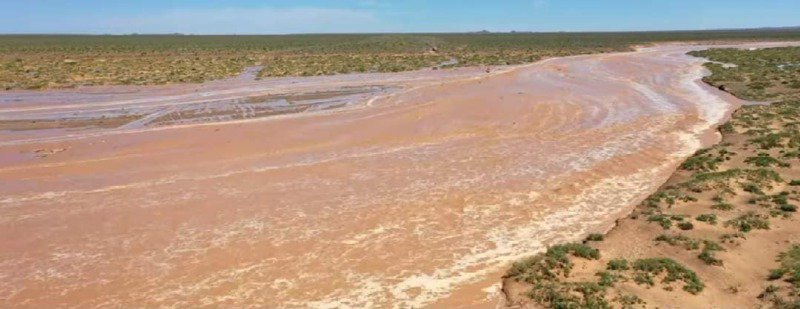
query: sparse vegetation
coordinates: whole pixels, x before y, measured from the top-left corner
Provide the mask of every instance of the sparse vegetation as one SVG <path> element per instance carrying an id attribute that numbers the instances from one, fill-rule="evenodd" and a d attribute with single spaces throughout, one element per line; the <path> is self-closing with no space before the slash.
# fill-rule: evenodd
<path id="1" fill-rule="evenodd" d="M 723 261 L 715 257 L 715 251 L 723 251 L 723 248 L 718 243 L 711 241 L 705 240 L 703 242 L 704 246 L 702 251 L 697 257 L 704 262 L 709 265 L 719 266 L 723 266 Z"/>
<path id="2" fill-rule="evenodd" d="M 598 250 L 582 244 L 567 244 L 551 247 L 544 253 L 514 264 L 505 277 L 529 283 L 533 286 L 529 293 L 529 297 L 541 303 L 548 304 L 553 307 L 574 308 L 581 308 L 592 306 L 609 307 L 603 293 L 604 287 L 597 283 L 589 282 L 582 282 L 572 283 L 563 281 L 569 276 L 573 266 L 570 256 L 588 259 L 598 259 L 600 254 Z"/>
<path id="3" fill-rule="evenodd" d="M 703 214 L 696 217 L 696 220 L 701 222 L 705 222 L 712 225 L 716 225 L 717 223 L 717 215 L 713 214 Z"/>
<path id="4" fill-rule="evenodd" d="M 631 50 L 630 46 L 662 41 L 732 39 L 800 39 L 800 31 L 698 31 L 691 32 L 611 33 L 498 33 L 424 34 L 329 34 L 233 36 L 165 35 L 91 36 L 85 35 L 0 35 L 0 90 L 58 88 L 113 84 L 144 85 L 175 83 L 193 83 L 238 75 L 248 66 L 260 66 L 259 77 L 324 75 L 360 72 L 392 72 L 430 68 L 518 64 L 531 62 L 549 57 Z"/>
<path id="5" fill-rule="evenodd" d="M 759 229 L 766 230 L 770 228 L 769 223 L 768 217 L 756 213 L 752 211 L 738 217 L 725 222 L 725 226 L 734 228 L 741 232 L 746 233 L 751 231 L 755 229 Z"/>
<path id="6" fill-rule="evenodd" d="M 779 267 L 771 270 L 767 278 L 768 280 L 773 281 L 783 280 L 783 284 L 780 283 L 770 284 L 759 297 L 764 300 L 771 302 L 775 308 L 797 308 L 800 303 L 800 245 L 794 245 L 788 251 L 780 253 L 777 258 L 777 262 L 779 263 Z"/>
<path id="7" fill-rule="evenodd" d="M 728 233 L 724 234 L 720 237 L 720 241 L 724 243 L 736 243 L 738 239 L 739 240 L 743 240 L 746 239 L 745 235 L 742 233 L 738 232 L 736 233 Z"/>
<path id="8" fill-rule="evenodd" d="M 682 247 L 688 251 L 699 250 L 702 244 L 702 250 L 698 257 L 707 264 L 711 265 L 722 266 L 722 261 L 716 258 L 714 252 L 723 250 L 722 246 L 713 241 L 707 240 L 697 240 L 680 234 L 672 235 L 661 234 L 654 239 L 657 243 L 665 243 L 674 246 L 678 246 Z"/>
<path id="9" fill-rule="evenodd" d="M 691 230 L 695 227 L 694 226 L 691 222 L 687 221 L 683 221 L 685 222 L 681 222 L 678 224 L 678 228 L 682 230 Z"/>
<path id="10" fill-rule="evenodd" d="M 574 263 L 573 258 L 592 260 L 599 259 L 599 250 L 580 244 L 568 244 L 549 248 L 546 252 L 514 264 L 514 265 L 504 277 L 531 284 L 527 296 L 539 303 L 551 308 L 611 308 L 613 303 L 625 306 L 636 304 L 644 304 L 643 300 L 633 295 L 625 294 L 610 300 L 608 290 L 614 287 L 620 281 L 626 281 L 632 276 L 637 284 L 655 286 L 657 277 L 665 289 L 671 289 L 671 284 L 678 281 L 683 282 L 683 290 L 696 295 L 703 290 L 704 285 L 693 271 L 671 259 L 665 258 L 640 259 L 630 263 L 624 259 L 615 259 L 608 262 L 605 269 L 596 273 L 597 281 L 574 281 L 569 277 Z"/>
<path id="11" fill-rule="evenodd" d="M 725 161 L 725 156 L 715 156 L 709 151 L 712 149 L 702 149 L 693 156 L 688 159 L 682 163 L 681 168 L 692 171 L 700 171 L 705 172 L 716 171 L 720 163 Z"/>
<path id="12" fill-rule="evenodd" d="M 783 162 L 772 157 L 767 153 L 760 153 L 755 157 L 749 157 L 745 159 L 745 163 L 749 163 L 758 167 L 771 167 L 773 166 L 788 167 L 788 163 Z"/>
<path id="13" fill-rule="evenodd" d="M 653 239 L 657 246 L 643 248 L 641 244 L 636 245 L 636 253 L 670 252 L 669 258 L 642 259 L 632 262 L 614 255 L 598 274 L 600 286 L 610 286 L 628 280 L 641 285 L 652 286 L 660 284 L 665 291 L 672 291 L 672 282 L 682 282 L 684 291 L 701 294 L 705 285 L 698 274 L 713 275 L 721 272 L 742 271 L 734 263 L 726 264 L 722 251 L 730 250 L 737 255 L 762 255 L 770 252 L 743 253 L 741 248 L 751 248 L 747 234 L 760 229 L 753 239 L 786 239 L 786 228 L 795 228 L 793 222 L 800 196 L 797 164 L 800 158 L 800 86 L 792 87 L 800 74 L 800 66 L 780 67 L 782 63 L 800 63 L 800 47 L 752 50 L 720 49 L 692 53 L 719 62 L 706 65 L 714 72 L 706 81 L 742 98 L 777 101 L 771 104 L 743 106 L 735 112 L 731 120 L 720 128 L 725 143 L 699 151 L 681 165 L 681 170 L 665 185 L 642 202 L 628 219 L 626 237 L 634 237 L 630 233 L 647 232 L 638 241 Z M 759 297 L 768 308 L 800 308 L 800 245 L 794 245 L 786 252 L 777 254 L 779 266 L 772 270 L 762 268 L 765 288 Z M 751 290 L 709 277 L 709 284 L 715 284 L 717 289 L 739 297 Z M 679 265 L 676 260 L 684 261 L 694 257 L 711 267 L 698 268 L 699 274 Z M 627 247 L 630 240 L 610 237 L 602 245 Z M 719 235 L 718 241 L 696 238 L 702 236 Z M 677 250 L 662 247 L 666 245 L 685 249 Z M 658 235 L 662 229 L 673 231 Z M 720 63 L 731 63 L 737 66 L 724 66 Z M 691 214 L 695 220 L 690 220 L 686 214 Z M 702 225 L 693 221 L 708 223 Z"/>
<path id="14" fill-rule="evenodd" d="M 708 83 L 730 92 L 739 97 L 751 100 L 783 100 L 797 97 L 798 89 L 787 85 L 796 84 L 800 75 L 800 66 L 788 65 L 798 63 L 800 52 L 800 47 L 784 47 L 780 48 L 768 48 L 751 51 L 744 51 L 736 49 L 712 49 L 689 53 L 695 56 L 708 58 L 716 62 L 705 65 L 714 73 L 704 79 Z M 735 66 L 724 66 L 720 63 L 732 64 Z"/>
<path id="15" fill-rule="evenodd" d="M 516 278 L 523 281 L 534 282 L 546 279 L 555 279 L 561 276 L 568 276 L 571 270 L 573 265 L 568 256 L 570 255 L 588 259 L 598 259 L 600 254 L 598 250 L 583 244 L 572 243 L 572 244 L 559 245 L 549 248 L 544 254 L 535 256 L 520 262 L 515 263 L 506 276 Z"/>
<path id="16" fill-rule="evenodd" d="M 690 238 L 684 235 L 670 235 L 662 234 L 654 239 L 657 242 L 663 242 L 668 244 L 672 246 L 681 246 L 688 250 L 695 250 L 700 248 L 700 241 Z"/>
<path id="17" fill-rule="evenodd" d="M 627 260 L 623 259 L 615 259 L 608 262 L 607 269 L 612 270 L 628 270 L 629 268 L 629 264 Z"/>
<path id="18" fill-rule="evenodd" d="M 672 259 L 664 258 L 639 259 L 634 263 L 632 268 L 636 271 L 635 276 L 637 283 L 643 284 L 654 285 L 654 279 L 662 273 L 666 273 L 661 282 L 668 284 L 675 281 L 684 281 L 683 289 L 689 293 L 696 294 L 702 291 L 705 286 L 697 276 L 695 272 L 690 270 Z"/>
<path id="19" fill-rule="evenodd" d="M 711 206 L 712 209 L 725 211 L 729 211 L 734 209 L 735 207 L 734 205 L 723 201 L 719 201 Z"/>
<path id="20" fill-rule="evenodd" d="M 672 219 L 668 216 L 663 215 L 659 214 L 660 215 L 653 215 L 648 218 L 649 223 L 650 222 L 655 222 L 662 226 L 665 230 L 669 229 L 672 225 Z"/>
<path id="21" fill-rule="evenodd" d="M 770 280 L 784 279 L 796 288 L 800 289 L 800 245 L 795 245 L 789 250 L 779 254 L 777 260 L 780 264 L 780 267 L 771 271 Z"/>
<path id="22" fill-rule="evenodd" d="M 797 206 L 789 204 L 783 204 L 779 205 L 779 210 L 786 212 L 796 212 L 797 210 Z"/>
<path id="23" fill-rule="evenodd" d="M 592 233 L 587 236 L 586 241 L 603 241 L 604 239 L 604 235 L 602 234 L 596 233 Z"/>

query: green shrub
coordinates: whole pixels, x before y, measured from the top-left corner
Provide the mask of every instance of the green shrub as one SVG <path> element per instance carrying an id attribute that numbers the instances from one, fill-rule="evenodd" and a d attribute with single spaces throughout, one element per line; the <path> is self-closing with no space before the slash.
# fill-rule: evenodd
<path id="1" fill-rule="evenodd" d="M 779 205 L 786 204 L 788 203 L 788 195 L 786 194 L 780 194 L 772 196 L 772 202 Z"/>
<path id="2" fill-rule="evenodd" d="M 652 275 L 651 275 L 647 273 L 640 272 L 638 272 L 634 274 L 634 282 L 640 285 L 647 285 L 651 286 L 655 285 L 655 281 Z"/>
<path id="3" fill-rule="evenodd" d="M 719 156 L 715 156 L 709 153 L 709 149 L 704 149 L 695 153 L 695 155 L 689 158 L 682 163 L 681 168 L 686 170 L 697 171 L 701 171 L 705 172 L 717 170 L 718 166 L 725 159 Z"/>
<path id="4" fill-rule="evenodd" d="M 604 239 L 604 235 L 602 234 L 596 233 L 592 233 L 587 236 L 586 241 L 603 241 Z"/>
<path id="5" fill-rule="evenodd" d="M 702 214 L 696 217 L 697 222 L 698 221 L 705 222 L 712 225 L 716 225 L 718 219 L 716 214 Z"/>
<path id="6" fill-rule="evenodd" d="M 672 221 L 670 217 L 663 215 L 653 215 L 649 217 L 648 218 L 648 222 L 655 222 L 662 226 L 662 228 L 666 230 L 670 228 L 672 225 Z"/>
<path id="7" fill-rule="evenodd" d="M 672 206 L 678 201 L 683 201 L 685 202 L 694 201 L 697 199 L 684 193 L 674 187 L 667 187 L 667 188 L 660 190 L 653 194 L 647 197 L 643 203 L 646 206 L 652 208 L 659 208 L 662 201 L 666 202 L 668 206 Z"/>
<path id="8" fill-rule="evenodd" d="M 720 238 L 720 241 L 725 242 L 731 243 L 735 243 L 735 239 L 746 239 L 745 235 L 742 233 L 725 233 L 727 234 L 723 234 Z"/>
<path id="9" fill-rule="evenodd" d="M 634 262 L 633 268 L 636 272 L 635 281 L 652 285 L 655 277 L 662 273 L 667 272 L 661 282 L 668 283 L 676 281 L 683 281 L 684 285 L 683 289 L 688 292 L 696 295 L 704 289 L 704 285 L 694 271 L 690 270 L 684 266 L 669 258 L 650 258 L 648 259 L 641 259 Z"/>
<path id="10" fill-rule="evenodd" d="M 770 272 L 769 276 L 768 274 L 768 280 L 776 280 L 780 279 L 785 275 L 786 271 L 782 269 L 773 269 Z"/>
<path id="11" fill-rule="evenodd" d="M 616 259 L 609 261 L 607 265 L 607 269 L 612 270 L 628 270 L 629 268 L 629 264 L 627 260 L 623 259 Z"/>
<path id="12" fill-rule="evenodd" d="M 766 153 L 760 153 L 755 157 L 750 157 L 746 158 L 744 162 L 750 164 L 754 165 L 758 167 L 763 167 L 780 166 L 785 167 L 785 163 L 770 156 Z"/>
<path id="13" fill-rule="evenodd" d="M 661 234 L 654 239 L 654 241 L 659 242 L 664 242 L 672 246 L 681 246 L 688 250 L 695 250 L 700 248 L 700 242 L 694 239 L 688 237 L 684 235 L 669 235 Z"/>
<path id="14" fill-rule="evenodd" d="M 605 297 L 605 287 L 593 282 L 563 283 L 553 282 L 534 286 L 528 293 L 529 297 L 549 308 L 593 308 L 602 309 L 611 307 Z"/>
<path id="15" fill-rule="evenodd" d="M 601 286 L 606 287 L 613 287 L 620 277 L 617 275 L 607 271 L 601 271 L 596 274 L 599 278 L 598 284 Z"/>
<path id="16" fill-rule="evenodd" d="M 787 251 L 779 254 L 776 261 L 780 263 L 780 267 L 771 271 L 769 277 L 770 280 L 784 279 L 788 282 L 793 284 L 796 289 L 800 289 L 800 245 L 794 245 Z"/>
<path id="17" fill-rule="evenodd" d="M 691 222 L 685 221 L 687 222 L 681 222 L 678 224 L 678 228 L 679 228 L 682 230 L 691 230 L 695 227 L 694 226 Z"/>
<path id="18" fill-rule="evenodd" d="M 559 245 L 548 248 L 546 252 L 514 263 L 505 276 L 520 281 L 525 281 L 534 284 L 543 280 L 551 280 L 561 276 L 569 276 L 573 266 L 573 262 L 569 259 L 569 255 L 594 260 L 599 259 L 599 250 L 595 249 L 583 244 L 574 243 Z"/>
<path id="19" fill-rule="evenodd" d="M 697 257 L 704 262 L 709 265 L 719 266 L 723 266 L 723 261 L 715 257 L 715 252 L 724 250 L 718 243 L 707 240 L 703 241 L 704 246 L 703 250 Z"/>
<path id="20" fill-rule="evenodd" d="M 721 202 L 719 202 L 712 205 L 711 208 L 716 210 L 729 211 L 734 209 L 735 208 L 734 205 L 723 201 Z"/>
<path id="21" fill-rule="evenodd" d="M 797 211 L 797 207 L 795 205 L 787 204 L 783 204 L 778 206 L 781 211 L 788 212 L 795 212 Z"/>
<path id="22" fill-rule="evenodd" d="M 588 246 L 583 244 L 573 243 L 572 244 L 568 244 L 554 247 L 548 250 L 548 255 L 562 256 L 570 253 L 577 257 L 595 260 L 600 258 L 599 250 Z"/>
<path id="23" fill-rule="evenodd" d="M 747 183 L 742 186 L 742 187 L 745 192 L 749 192 L 754 194 L 761 195 L 765 194 L 758 185 L 757 185 L 753 183 Z"/>
<path id="24" fill-rule="evenodd" d="M 780 290 L 780 287 L 774 285 L 770 285 L 765 289 L 765 293 L 772 294 L 770 293 L 774 293 Z"/>
<path id="25" fill-rule="evenodd" d="M 754 138 L 749 141 L 755 144 L 758 144 L 760 148 L 766 150 L 774 148 L 779 148 L 783 147 L 782 140 L 782 135 L 777 133 L 769 133 L 765 135 L 757 138 Z"/>
<path id="26" fill-rule="evenodd" d="M 622 295 L 615 299 L 615 301 L 616 301 L 624 307 L 622 308 L 632 308 L 637 305 L 642 305 L 646 303 L 642 300 L 642 299 L 635 295 L 629 294 L 624 294 L 626 295 Z"/>
<path id="27" fill-rule="evenodd" d="M 754 212 L 749 212 L 736 218 L 725 222 L 725 227 L 732 227 L 742 232 L 749 232 L 755 229 L 769 229 L 769 222 L 767 216 L 759 215 Z"/>
<path id="28" fill-rule="evenodd" d="M 709 265 L 720 266 L 724 263 L 721 260 L 717 259 L 712 251 L 704 250 L 698 255 L 698 258 L 704 262 Z"/>
<path id="29" fill-rule="evenodd" d="M 719 129 L 720 132 L 729 134 L 731 133 L 735 133 L 735 129 L 732 123 L 730 122 L 726 122 L 726 123 L 720 126 Z"/>
<path id="30" fill-rule="evenodd" d="M 703 240 L 704 250 L 719 251 L 724 251 L 723 247 L 719 244 L 713 241 L 707 240 Z"/>

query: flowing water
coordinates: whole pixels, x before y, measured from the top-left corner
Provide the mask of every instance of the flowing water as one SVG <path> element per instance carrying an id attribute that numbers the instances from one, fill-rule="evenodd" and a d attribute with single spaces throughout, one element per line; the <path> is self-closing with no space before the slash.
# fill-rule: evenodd
<path id="1" fill-rule="evenodd" d="M 0 307 L 348 307 L 495 306 L 498 279 L 511 262 L 557 242 L 581 239 L 588 233 L 608 230 L 615 220 L 662 183 L 682 159 L 717 138 L 713 130 L 740 101 L 701 83 L 703 60 L 684 55 L 703 46 L 663 45 L 631 52 L 559 58 L 523 66 L 502 68 L 488 74 L 480 68 L 251 81 L 244 78 L 192 86 L 126 87 L 37 92 L 0 92 L 0 145 L 0 294 Z"/>

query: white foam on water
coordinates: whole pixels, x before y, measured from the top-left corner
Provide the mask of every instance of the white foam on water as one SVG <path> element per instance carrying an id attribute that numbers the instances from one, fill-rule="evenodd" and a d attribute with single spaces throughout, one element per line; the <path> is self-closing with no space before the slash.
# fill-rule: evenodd
<path id="1" fill-rule="evenodd" d="M 678 137 L 683 146 L 681 150 L 674 153 L 673 157 L 680 158 L 684 158 L 693 154 L 702 147 L 702 142 L 699 137 L 720 124 L 733 107 L 732 104 L 724 100 L 719 96 L 711 92 L 708 87 L 703 87 L 701 79 L 709 73 L 706 69 L 698 65 L 683 76 L 680 86 L 692 95 L 687 99 L 692 101 L 698 112 L 698 116 L 702 121 L 694 125 L 686 132 L 680 133 Z"/>
<path id="2" fill-rule="evenodd" d="M 539 240 L 546 240 L 550 243 L 573 241 L 598 228 L 612 215 L 619 215 L 624 209 L 619 205 L 632 205 L 654 188 L 653 178 L 662 173 L 676 162 L 667 160 L 662 165 L 649 169 L 644 169 L 630 175 L 607 178 L 591 186 L 572 199 L 568 208 L 555 210 L 551 213 L 526 225 L 513 227 L 503 226 L 492 229 L 487 236 L 490 245 L 456 257 L 453 262 L 430 273 L 416 273 L 404 275 L 399 278 L 372 276 L 365 277 L 356 289 L 334 293 L 323 300 L 310 304 L 312 307 L 329 308 L 369 307 L 376 304 L 398 308 L 414 308 L 423 307 L 448 296 L 458 287 L 484 279 L 489 275 L 501 271 L 511 263 L 544 250 L 547 244 Z M 387 303 L 386 294 L 387 290 L 391 296 L 391 302 Z"/>
<path id="3" fill-rule="evenodd" d="M 691 94 L 690 100 L 696 103 L 701 122 L 693 126 L 686 132 L 680 132 L 676 134 L 682 146 L 660 165 L 625 176 L 607 178 L 585 190 L 572 201 L 569 208 L 558 210 L 549 215 L 526 226 L 495 228 L 489 234 L 490 248 L 459 257 L 448 267 L 439 269 L 432 273 L 419 273 L 407 276 L 390 288 L 395 308 L 421 307 L 446 297 L 458 287 L 478 280 L 505 267 L 511 262 L 544 250 L 546 245 L 538 239 L 546 239 L 553 243 L 573 241 L 604 223 L 612 215 L 625 211 L 620 205 L 634 205 L 657 187 L 652 179 L 669 171 L 675 164 L 701 147 L 699 136 L 723 120 L 731 105 L 697 83 L 705 74 L 704 68 L 698 65 L 681 78 L 681 87 Z M 647 98 L 664 113 L 679 113 L 680 111 L 674 103 L 648 86 L 633 82 L 633 88 Z M 614 155 L 612 149 L 616 147 L 595 151 L 595 159 L 608 158 Z M 578 164 L 577 168 L 586 168 L 585 164 Z M 509 204 L 518 204 L 513 198 Z M 409 291 L 420 292 L 414 296 Z"/>

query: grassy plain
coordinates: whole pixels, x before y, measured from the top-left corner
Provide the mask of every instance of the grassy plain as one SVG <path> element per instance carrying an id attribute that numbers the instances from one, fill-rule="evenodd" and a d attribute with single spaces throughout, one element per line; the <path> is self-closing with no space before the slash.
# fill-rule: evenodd
<path id="1" fill-rule="evenodd" d="M 715 61 L 705 65 L 715 73 L 705 78 L 706 82 L 734 94 L 739 97 L 751 100 L 781 100 L 800 99 L 800 47 L 789 47 L 787 48 L 770 48 L 746 53 L 731 49 L 714 49 L 690 53 L 695 56 L 709 58 Z"/>
<path id="2" fill-rule="evenodd" d="M 700 151 L 684 162 L 667 183 L 638 206 L 629 217 L 619 220 L 617 226 L 603 238 L 593 235 L 580 244 L 554 246 L 544 253 L 517 263 L 507 272 L 503 290 L 515 304 L 530 302 L 549 308 L 709 307 L 766 308 L 800 308 L 800 228 L 796 215 L 800 201 L 800 84 L 800 48 L 789 47 L 753 50 L 715 49 L 691 53 L 714 61 L 706 65 L 713 73 L 705 81 L 744 99 L 772 100 L 772 104 L 745 106 L 736 111 L 730 121 L 721 127 L 722 143 Z"/>
<path id="3" fill-rule="evenodd" d="M 0 90 L 25 89 L 64 88 L 88 85 L 148 85 L 174 83 L 194 83 L 234 76 L 250 66 L 262 66 L 258 77 L 326 75 L 359 72 L 394 72 L 436 67 L 517 64 L 536 61 L 545 57 L 629 50 L 632 45 L 669 41 L 747 40 L 800 40 L 800 30 L 749 30 L 745 31 L 707 31 L 612 33 L 473 33 L 451 34 L 358 34 L 226 36 L 164 35 L 91 36 L 85 35 L 0 35 Z"/>

